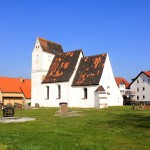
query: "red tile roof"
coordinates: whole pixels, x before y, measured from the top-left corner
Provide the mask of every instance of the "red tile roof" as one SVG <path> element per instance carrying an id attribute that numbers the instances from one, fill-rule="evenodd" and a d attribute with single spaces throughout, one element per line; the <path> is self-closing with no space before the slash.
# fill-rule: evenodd
<path id="1" fill-rule="evenodd" d="M 27 99 L 31 99 L 31 80 L 29 79 L 25 79 L 24 82 L 26 83 L 22 84 L 21 85 L 20 87 L 22 92 L 23 93 L 25 98 Z"/>
<path id="2" fill-rule="evenodd" d="M 149 78 L 150 76 L 150 71 L 143 71 L 143 73 L 147 75 Z"/>
<path id="3" fill-rule="evenodd" d="M 61 45 L 47 40 L 43 38 L 39 38 L 41 37 L 38 38 L 41 46 L 44 52 L 51 53 L 56 55 L 64 52 L 63 51 L 63 50 Z"/>
<path id="4" fill-rule="evenodd" d="M 23 93 L 25 97 L 25 98 L 30 99 L 31 97 L 31 80 L 29 79 L 17 78 L 1 77 L 0 78 L 0 91 L 4 93 Z"/>
<path id="5" fill-rule="evenodd" d="M 78 68 L 72 85 L 75 86 L 81 86 L 94 85 L 98 85 L 102 74 L 105 62 L 107 55 L 108 54 L 102 54 L 100 55 L 91 56 L 87 57 L 83 57 L 81 60 Z"/>
<path id="6" fill-rule="evenodd" d="M 116 82 L 118 86 L 119 86 L 122 81 L 126 86 L 126 89 L 129 85 L 129 83 L 126 79 L 118 77 L 115 77 Z"/>

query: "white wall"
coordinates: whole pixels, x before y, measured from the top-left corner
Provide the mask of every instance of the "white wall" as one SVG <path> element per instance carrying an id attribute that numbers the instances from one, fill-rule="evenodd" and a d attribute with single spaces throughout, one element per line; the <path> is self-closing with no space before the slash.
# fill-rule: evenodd
<path id="1" fill-rule="evenodd" d="M 107 92 L 111 95 L 107 95 L 108 101 L 108 106 L 119 106 L 123 105 L 123 99 L 121 94 L 116 83 L 113 73 L 110 62 L 108 54 L 107 55 L 106 61 L 105 63 L 102 76 L 99 84 L 103 86 L 106 91 Z"/>
<path id="2" fill-rule="evenodd" d="M 123 82 L 123 84 L 119 84 L 119 86 L 118 87 L 122 95 L 124 95 L 126 90 L 126 86 Z"/>
<path id="3" fill-rule="evenodd" d="M 150 79 L 150 77 L 147 77 L 143 72 L 131 85 L 130 87 L 131 91 L 135 91 L 135 96 L 133 96 L 132 100 L 138 101 L 146 101 L 150 101 L 150 82 L 148 82 L 148 79 Z M 139 88 L 139 91 L 137 91 L 137 88 Z M 137 98 L 137 96 L 139 96 L 139 100 Z M 140 83 L 137 83 L 137 79 L 139 82 Z M 142 89 L 145 88 L 145 90 Z M 142 97 L 145 96 L 145 98 Z"/>
<path id="4" fill-rule="evenodd" d="M 35 103 L 40 103 L 40 102 L 43 98 L 43 94 L 45 91 L 42 86 L 41 81 L 42 83 L 42 75 L 44 75 L 47 73 L 45 72 L 33 72 L 31 78 L 32 79 L 31 84 L 31 89 L 32 87 L 31 92 L 31 106 L 35 106 Z"/>
<path id="5" fill-rule="evenodd" d="M 42 84 L 42 88 L 44 89 L 42 95 L 43 96 L 40 101 L 40 106 L 49 107 L 59 107 L 59 103 L 62 102 L 67 102 L 68 104 L 68 82 L 64 82 L 62 83 L 57 82 L 57 83 L 46 84 Z M 61 88 L 60 92 L 61 90 L 61 95 L 59 99 L 58 96 L 58 86 L 59 84 Z M 47 86 L 49 86 L 49 99 L 47 99 Z"/>
<path id="6" fill-rule="evenodd" d="M 70 97 L 69 106 L 72 107 L 79 107 L 86 108 L 95 107 L 95 90 L 96 90 L 98 86 L 75 86 L 71 88 L 69 92 L 70 93 Z M 84 99 L 84 88 L 87 88 L 87 99 Z"/>

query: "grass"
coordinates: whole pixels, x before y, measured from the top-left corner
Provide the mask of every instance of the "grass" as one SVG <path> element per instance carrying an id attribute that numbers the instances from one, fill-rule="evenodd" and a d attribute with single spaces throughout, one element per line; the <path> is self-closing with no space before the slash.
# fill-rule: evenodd
<path id="1" fill-rule="evenodd" d="M 28 117 L 32 117 L 36 118 L 36 121 L 27 122 L 21 123 L 8 123 L 6 124 L 0 123 L 0 150 L 119 150 L 150 150 L 150 110 L 134 110 L 129 106 L 125 106 L 121 107 L 110 107 L 106 109 L 79 109 L 71 108 L 71 110 L 75 110 L 80 111 L 81 116 L 67 117 L 53 116 L 59 108 L 42 108 L 35 110 L 21 110 L 15 111 L 15 116 Z M 1 111 L 0 118 L 2 115 Z"/>

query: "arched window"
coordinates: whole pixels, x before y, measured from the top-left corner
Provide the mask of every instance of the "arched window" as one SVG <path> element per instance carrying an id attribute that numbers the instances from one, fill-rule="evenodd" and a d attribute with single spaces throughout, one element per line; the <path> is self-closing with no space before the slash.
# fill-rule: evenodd
<path id="1" fill-rule="evenodd" d="M 49 86 L 46 86 L 47 92 L 47 98 L 45 99 L 49 99 Z"/>
<path id="2" fill-rule="evenodd" d="M 84 99 L 87 99 L 87 88 L 84 88 Z"/>
<path id="3" fill-rule="evenodd" d="M 62 98 L 61 97 L 61 87 L 62 86 L 58 85 L 58 99 Z"/>

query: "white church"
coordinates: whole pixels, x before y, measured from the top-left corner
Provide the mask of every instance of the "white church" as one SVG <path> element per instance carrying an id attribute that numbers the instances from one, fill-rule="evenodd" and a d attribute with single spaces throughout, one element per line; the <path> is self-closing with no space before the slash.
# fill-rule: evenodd
<path id="1" fill-rule="evenodd" d="M 68 104 L 69 107 L 94 108 L 104 108 L 110 106 L 123 106 L 123 99 L 119 90 L 116 84 L 108 54 L 107 53 L 98 55 L 90 56 L 85 57 L 81 49 L 68 52 L 64 52 L 61 45 L 42 38 L 37 38 L 32 54 L 32 66 L 31 79 L 32 83 L 31 104 L 34 107 L 37 102 L 41 107 L 58 107 L 60 103 L 64 102 Z"/>

